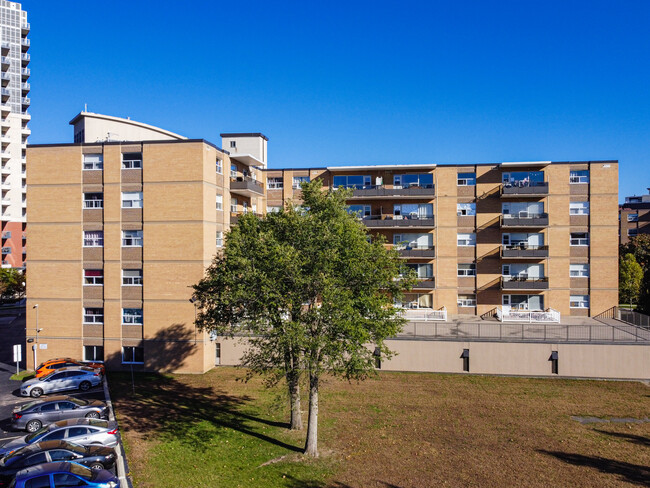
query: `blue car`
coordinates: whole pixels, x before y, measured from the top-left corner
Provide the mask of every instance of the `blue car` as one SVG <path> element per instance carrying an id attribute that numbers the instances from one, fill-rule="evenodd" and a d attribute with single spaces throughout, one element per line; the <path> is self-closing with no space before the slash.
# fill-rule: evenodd
<path id="1" fill-rule="evenodd" d="M 48 488 L 79 486 L 99 488 L 119 488 L 120 484 L 118 479 L 110 472 L 106 470 L 92 470 L 80 464 L 73 462 L 56 462 L 52 463 L 47 463 L 31 467 L 18 472 L 8 488 L 25 488 L 29 487 Z"/>

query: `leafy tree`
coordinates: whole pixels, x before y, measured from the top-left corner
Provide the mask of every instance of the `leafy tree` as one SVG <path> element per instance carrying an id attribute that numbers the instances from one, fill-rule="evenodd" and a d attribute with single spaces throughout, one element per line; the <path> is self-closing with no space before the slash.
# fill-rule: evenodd
<path id="1" fill-rule="evenodd" d="M 620 246 L 619 255 L 622 258 L 629 253 L 633 254 L 636 260 L 643 270 L 643 277 L 638 295 L 638 302 L 637 310 L 645 313 L 650 314 L 650 235 L 646 234 L 642 234 L 629 240 L 629 243 Z"/>
<path id="2" fill-rule="evenodd" d="M 619 272 L 619 300 L 623 303 L 630 303 L 630 308 L 632 308 L 632 303 L 639 300 L 638 299 L 644 274 L 642 268 L 636 260 L 633 254 L 629 253 L 620 259 Z"/>
<path id="3" fill-rule="evenodd" d="M 14 299 L 24 297 L 26 276 L 24 272 L 14 268 L 0 268 L 0 296 L 4 299 Z"/>
<path id="4" fill-rule="evenodd" d="M 305 453 L 317 457 L 318 408 L 320 381 L 324 374 L 338 375 L 349 380 L 361 380 L 374 373 L 377 356 L 387 358 L 392 355 L 384 340 L 398 333 L 405 322 L 392 302 L 414 283 L 412 272 L 400 280 L 401 262 L 396 251 L 385 249 L 383 239 L 369 240 L 365 226 L 348 213 L 346 201 L 350 193 L 345 191 L 323 192 L 319 180 L 302 186 L 303 207 L 290 206 L 284 211 L 260 219 L 245 215 L 228 235 L 223 255 L 217 257 L 204 278 L 194 289 L 201 311 L 197 320 L 198 326 L 230 335 L 248 333 L 252 343 L 244 359 L 244 364 L 252 367 L 253 373 L 267 373 L 274 368 L 282 368 L 288 383 L 303 372 L 309 376 L 309 415 Z"/>

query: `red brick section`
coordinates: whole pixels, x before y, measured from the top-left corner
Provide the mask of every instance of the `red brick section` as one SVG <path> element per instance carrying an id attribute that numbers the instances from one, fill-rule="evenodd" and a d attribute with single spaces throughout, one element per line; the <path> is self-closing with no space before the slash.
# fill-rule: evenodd
<path id="1" fill-rule="evenodd" d="M 2 264 L 6 267 L 8 265 L 12 267 L 23 267 L 26 256 L 23 252 L 25 243 L 24 237 L 25 233 L 25 223 L 17 222 L 10 222 L 2 221 L 1 226 Z"/>

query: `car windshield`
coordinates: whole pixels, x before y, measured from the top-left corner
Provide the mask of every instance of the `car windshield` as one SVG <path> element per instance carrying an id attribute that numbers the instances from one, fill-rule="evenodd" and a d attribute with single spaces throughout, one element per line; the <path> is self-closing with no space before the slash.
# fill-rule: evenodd
<path id="1" fill-rule="evenodd" d="M 35 440 L 41 437 L 46 433 L 48 432 L 49 426 L 46 426 L 31 434 L 27 435 L 24 439 L 26 443 L 31 443 Z"/>
<path id="2" fill-rule="evenodd" d="M 44 363 L 40 363 L 36 369 L 37 371 L 41 369 L 42 367 L 43 369 Z"/>
<path id="3" fill-rule="evenodd" d="M 67 400 L 74 403 L 79 406 L 85 406 L 89 404 L 89 401 L 73 397 L 68 397 Z"/>
<path id="4" fill-rule="evenodd" d="M 92 419 L 87 419 L 89 420 L 88 425 L 99 427 L 108 428 L 108 421 L 104 420 Z"/>
<path id="5" fill-rule="evenodd" d="M 77 444 L 65 441 L 64 440 L 60 446 L 60 447 L 81 454 L 85 454 L 87 451 L 87 447 Z"/>
<path id="6" fill-rule="evenodd" d="M 72 462 L 74 463 L 70 463 L 70 472 L 87 480 L 95 480 L 96 475 L 99 471 L 94 472 L 94 471 L 80 464 Z"/>
<path id="7" fill-rule="evenodd" d="M 20 407 L 19 411 L 24 411 L 39 403 L 38 401 L 32 401 L 25 404 Z"/>

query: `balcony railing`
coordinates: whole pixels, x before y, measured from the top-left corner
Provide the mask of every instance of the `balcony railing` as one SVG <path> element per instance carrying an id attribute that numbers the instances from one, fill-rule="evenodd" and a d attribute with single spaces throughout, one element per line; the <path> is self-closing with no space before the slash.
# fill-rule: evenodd
<path id="1" fill-rule="evenodd" d="M 548 277 L 536 277 L 534 278 L 524 274 L 518 275 L 503 275 L 501 281 L 501 288 L 504 290 L 545 290 L 549 288 Z"/>
<path id="2" fill-rule="evenodd" d="M 235 178 L 231 178 L 230 186 L 230 190 L 232 191 L 244 193 L 252 192 L 260 195 L 264 195 L 264 191 L 262 183 L 250 177 L 246 176 L 238 176 Z"/>
<path id="3" fill-rule="evenodd" d="M 258 213 L 248 212 L 231 212 L 230 215 L 230 224 L 233 225 L 237 224 L 240 217 L 245 214 L 250 213 L 260 218 L 264 216 L 263 215 Z"/>
<path id="4" fill-rule="evenodd" d="M 31 55 L 27 53 L 23 53 L 22 55 L 21 53 L 21 60 L 24 61 L 29 62 L 30 60 Z"/>
<path id="5" fill-rule="evenodd" d="M 534 182 L 522 180 L 503 183 L 502 194 L 503 197 L 518 196 L 543 196 L 548 195 L 549 189 L 548 182 Z"/>
<path id="6" fill-rule="evenodd" d="M 394 248 L 399 251 L 400 257 L 407 258 L 435 258 L 435 247 L 411 247 L 407 246 L 405 247 L 401 247 L 395 246 Z"/>
<path id="7" fill-rule="evenodd" d="M 27 106 L 29 106 L 31 102 L 30 98 L 26 97 L 22 97 L 21 100 L 22 105 Z"/>
<path id="8" fill-rule="evenodd" d="M 435 280 L 433 276 L 429 277 L 428 277 L 421 279 L 420 279 L 414 284 L 413 289 L 435 289 Z"/>
<path id="9" fill-rule="evenodd" d="M 519 212 L 519 214 L 503 214 L 501 220 L 502 227 L 547 227 L 549 222 L 547 213 L 534 214 L 526 212 Z"/>
<path id="10" fill-rule="evenodd" d="M 414 309 L 404 308 L 399 314 L 410 322 L 443 321 L 447 321 L 447 311 L 444 305 L 441 309 L 435 310 L 425 308 L 419 309 Z"/>
<path id="11" fill-rule="evenodd" d="M 497 308 L 497 317 L 499 321 L 504 322 L 553 322 L 560 323 L 560 312 L 550 308 L 545 311 L 510 310 L 502 310 L 501 308 Z M 546 338 L 546 330 L 544 333 L 544 338 Z"/>
<path id="12" fill-rule="evenodd" d="M 31 72 L 30 68 L 22 68 L 21 71 L 21 75 L 24 77 L 29 77 Z"/>
<path id="13" fill-rule="evenodd" d="M 362 188 L 353 188 L 353 198 L 382 198 L 405 197 L 430 198 L 435 196 L 435 185 L 402 187 L 392 188 L 388 188 L 382 185 L 378 186 L 372 185 L 367 185 Z"/>
<path id="14" fill-rule="evenodd" d="M 391 214 L 366 216 L 361 219 L 364 224 L 369 228 L 388 227 L 434 227 L 435 225 L 434 217 L 432 215 L 420 216 L 416 215 L 406 216 L 398 216 Z"/>
<path id="15" fill-rule="evenodd" d="M 529 245 L 525 243 L 517 244 L 505 246 L 502 246 L 502 258 L 545 258 L 549 256 L 549 251 L 548 246 L 543 246 Z"/>
<path id="16" fill-rule="evenodd" d="M 21 40 L 21 45 L 27 47 L 29 47 L 31 43 L 30 40 L 31 39 L 23 38 Z"/>

